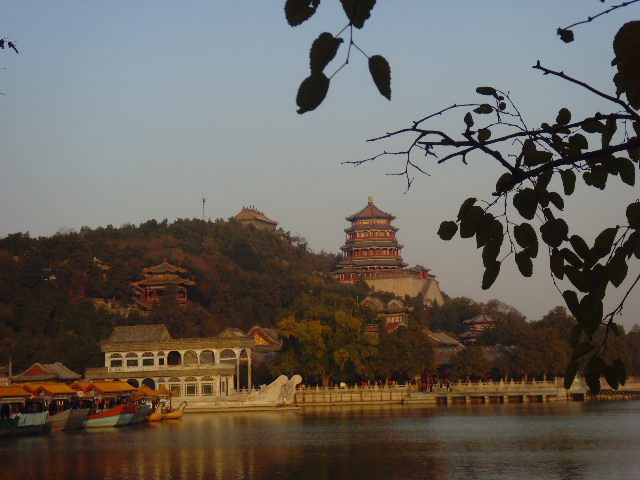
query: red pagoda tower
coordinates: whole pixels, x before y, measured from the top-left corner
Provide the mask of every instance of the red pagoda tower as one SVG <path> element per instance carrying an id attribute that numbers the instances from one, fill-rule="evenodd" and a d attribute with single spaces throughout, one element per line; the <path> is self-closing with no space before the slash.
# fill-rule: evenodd
<path id="1" fill-rule="evenodd" d="M 398 243 L 396 236 L 397 228 L 391 224 L 396 217 L 381 210 L 373 204 L 373 198 L 369 196 L 367 205 L 360 211 L 345 218 L 352 224 L 345 230 L 346 240 L 342 248 L 342 258 L 338 263 L 333 274 L 340 282 L 350 283 L 362 278 L 374 290 L 391 292 L 400 297 L 407 295 L 411 297 L 421 295 L 425 303 L 441 305 L 445 302 L 435 275 L 431 274 L 429 269 L 419 265 L 409 268 L 402 258 L 400 252 L 403 246 Z"/>
<path id="2" fill-rule="evenodd" d="M 343 258 L 338 264 L 334 273 L 340 281 L 345 282 L 355 281 L 360 272 L 403 269 L 407 264 L 403 262 L 400 253 L 403 246 L 399 244 L 396 238 L 397 228 L 390 224 L 396 217 L 384 212 L 374 205 L 372 197 L 369 197 L 367 205 L 360 211 L 345 218 L 352 224 L 349 228 L 345 229 L 346 235 L 346 243 L 340 248 L 343 252 Z"/>
<path id="3" fill-rule="evenodd" d="M 188 279 L 183 276 L 188 270 L 171 264 L 164 260 L 161 264 L 143 269 L 144 279 L 132 283 L 132 287 L 136 297 L 135 301 L 138 307 L 143 310 L 150 310 L 156 305 L 160 303 L 166 292 L 167 288 L 171 285 L 175 286 L 176 290 L 176 302 L 179 304 L 185 304 L 189 303 L 188 294 L 188 288 L 197 285 L 194 281 Z"/>

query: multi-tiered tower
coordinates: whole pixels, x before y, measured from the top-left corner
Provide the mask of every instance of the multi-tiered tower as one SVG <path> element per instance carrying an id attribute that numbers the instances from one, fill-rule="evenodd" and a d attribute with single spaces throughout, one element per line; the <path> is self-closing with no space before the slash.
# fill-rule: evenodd
<path id="1" fill-rule="evenodd" d="M 346 243 L 340 248 L 343 252 L 343 258 L 338 264 L 335 274 L 341 282 L 355 281 L 360 273 L 369 271 L 396 270 L 404 267 L 408 264 L 403 262 L 400 252 L 403 246 L 398 243 L 396 236 L 397 228 L 390 224 L 396 217 L 384 212 L 374 205 L 372 197 L 369 197 L 367 205 L 358 212 L 345 218 L 352 224 L 349 228 L 345 229 L 346 237 Z"/>
<path id="2" fill-rule="evenodd" d="M 351 283 L 361 278 L 376 290 L 393 292 L 400 297 L 407 295 L 413 297 L 421 295 L 427 304 L 443 304 L 444 300 L 435 276 L 426 268 L 419 265 L 409 268 L 402 258 L 400 253 L 403 246 L 398 243 L 396 236 L 397 228 L 391 224 L 396 217 L 381 210 L 373 204 L 373 198 L 369 196 L 367 205 L 360 211 L 345 218 L 352 224 L 345 230 L 346 238 L 345 244 L 341 247 L 343 254 L 333 274 L 340 282 Z"/>

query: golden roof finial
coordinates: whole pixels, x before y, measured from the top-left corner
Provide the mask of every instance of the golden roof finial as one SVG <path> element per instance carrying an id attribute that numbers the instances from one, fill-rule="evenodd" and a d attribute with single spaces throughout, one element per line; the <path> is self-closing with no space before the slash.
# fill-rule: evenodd
<path id="1" fill-rule="evenodd" d="M 374 197 L 370 196 L 368 198 L 368 203 L 371 204 L 373 203 L 373 198 Z"/>

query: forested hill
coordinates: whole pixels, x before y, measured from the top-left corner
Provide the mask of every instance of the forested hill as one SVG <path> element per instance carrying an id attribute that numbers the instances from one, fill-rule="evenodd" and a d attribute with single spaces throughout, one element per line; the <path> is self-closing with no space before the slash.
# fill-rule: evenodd
<path id="1" fill-rule="evenodd" d="M 20 233 L 0 239 L 0 363 L 5 363 L 12 354 L 15 370 L 26 367 L 33 361 L 46 362 L 61 361 L 76 369 L 101 363 L 98 342 L 116 325 L 147 323 L 167 323 L 172 334 L 177 337 L 211 335 L 230 325 L 245 330 L 256 324 L 270 328 L 291 307 L 295 298 L 303 291 L 308 291 L 314 276 L 331 271 L 336 261 L 335 255 L 311 253 L 304 240 L 282 232 L 263 231 L 231 221 L 178 220 L 172 223 L 151 220 L 138 226 L 126 225 L 120 228 L 83 228 L 79 232 L 36 238 Z M 132 303 L 131 282 L 142 278 L 142 269 L 162 262 L 166 258 L 169 263 L 188 269 L 188 276 L 198 284 L 190 293 L 194 303 L 182 308 L 168 300 L 149 315 L 131 314 L 127 317 L 94 306 L 94 299 L 104 299 L 117 306 Z"/>

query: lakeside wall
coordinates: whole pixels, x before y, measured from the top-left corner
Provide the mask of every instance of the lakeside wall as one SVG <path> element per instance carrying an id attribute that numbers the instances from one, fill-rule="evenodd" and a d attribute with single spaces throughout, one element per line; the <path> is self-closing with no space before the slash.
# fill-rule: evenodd
<path id="1" fill-rule="evenodd" d="M 633 399 L 640 398 L 640 379 L 630 378 L 626 385 L 617 391 L 603 390 L 598 396 L 588 395 L 588 390 L 582 378 L 578 377 L 569 391 L 564 389 L 562 378 L 545 381 L 456 382 L 446 386 L 433 385 L 430 391 L 419 392 L 413 385 L 400 385 L 329 387 L 303 387 L 296 390 L 293 404 L 300 406 L 321 406 L 396 403 L 416 404 L 420 403 L 429 404 L 510 403 L 544 402 L 553 401 L 581 401 L 615 399 Z"/>

